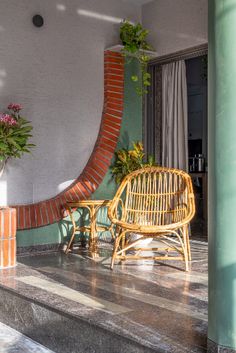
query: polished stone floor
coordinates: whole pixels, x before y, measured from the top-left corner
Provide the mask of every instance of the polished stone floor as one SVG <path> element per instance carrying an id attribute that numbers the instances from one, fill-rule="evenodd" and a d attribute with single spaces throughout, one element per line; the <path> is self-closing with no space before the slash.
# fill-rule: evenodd
<path id="1" fill-rule="evenodd" d="M 0 323 L 0 353 L 52 353 L 54 352 L 50 350 L 37 343 L 31 339 L 22 334 L 6 325 L 2 323 Z"/>
<path id="2" fill-rule="evenodd" d="M 15 269 L 5 270 L 0 273 L 0 285 L 23 296 L 60 310 L 74 318 L 80 318 L 110 332 L 116 333 L 120 338 L 125 337 L 155 352 L 195 353 L 206 352 L 207 336 L 207 243 L 192 240 L 191 245 L 193 259 L 190 272 L 186 273 L 182 262 L 156 262 L 144 260 L 133 262 L 127 262 L 115 265 L 113 272 L 109 269 L 111 249 L 104 245 L 100 250 L 100 256 L 94 258 L 86 251 L 76 251 L 66 256 L 62 253 L 56 253 L 18 258 L 18 265 Z"/>

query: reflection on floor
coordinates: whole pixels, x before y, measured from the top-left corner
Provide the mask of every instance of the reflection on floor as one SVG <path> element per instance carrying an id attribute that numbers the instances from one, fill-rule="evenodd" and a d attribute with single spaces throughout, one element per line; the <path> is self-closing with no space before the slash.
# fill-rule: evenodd
<path id="1" fill-rule="evenodd" d="M 206 352 L 207 320 L 207 244 L 193 240 L 191 244 L 193 259 L 190 272 L 184 272 L 184 262 L 156 262 L 144 260 L 133 262 L 127 262 L 115 265 L 113 272 L 109 269 L 111 250 L 107 245 L 101 248 L 99 257 L 93 258 L 86 251 L 73 253 L 66 255 L 59 253 L 18 258 L 18 268 L 0 273 L 0 285 L 11 289 L 23 296 L 57 310 L 87 322 L 91 322 L 95 325 L 112 333 L 130 340 L 146 348 L 148 352 L 156 352 L 195 353 Z M 90 347 L 86 352 L 98 352 Z M 72 352 L 84 352 L 78 348 Z M 108 352 L 106 350 L 101 348 L 101 352 Z M 128 349 L 125 353 L 130 353 Z"/>
<path id="2" fill-rule="evenodd" d="M 53 352 L 20 333 L 6 325 L 2 323 L 0 323 L 0 353 L 53 353 Z"/>

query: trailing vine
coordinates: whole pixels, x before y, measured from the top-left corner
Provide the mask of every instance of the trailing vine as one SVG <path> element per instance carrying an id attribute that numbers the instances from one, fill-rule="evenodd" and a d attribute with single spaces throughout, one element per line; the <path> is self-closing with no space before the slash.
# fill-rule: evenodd
<path id="1" fill-rule="evenodd" d="M 123 52 L 124 56 L 129 57 L 135 57 L 138 61 L 140 65 L 141 73 L 141 78 L 137 75 L 132 75 L 131 80 L 137 84 L 136 91 L 141 96 L 148 92 L 147 88 L 150 86 L 150 79 L 151 77 L 149 73 L 147 72 L 148 62 L 150 60 L 150 56 L 146 51 L 153 50 L 152 46 L 147 42 L 146 38 L 149 32 L 146 28 L 145 30 L 140 23 L 134 24 L 128 21 L 129 20 L 125 20 L 121 23 L 120 30 L 120 38 L 124 47 Z"/>

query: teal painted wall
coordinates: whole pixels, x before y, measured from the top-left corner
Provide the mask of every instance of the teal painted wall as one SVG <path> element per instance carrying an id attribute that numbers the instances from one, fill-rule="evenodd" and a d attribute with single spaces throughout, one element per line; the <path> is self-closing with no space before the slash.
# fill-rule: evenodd
<path id="1" fill-rule="evenodd" d="M 139 70 L 138 63 L 134 60 L 128 60 L 125 64 L 125 85 L 124 108 L 120 137 L 117 145 L 117 149 L 124 147 L 129 147 L 132 145 L 132 141 L 142 140 L 142 98 L 138 96 L 135 90 L 134 84 L 131 80 L 131 76 L 136 74 Z M 44 227 L 20 231 L 17 232 L 17 247 L 30 246 L 44 244 L 63 243 L 70 233 L 71 225 L 69 218 L 66 218 L 60 222 Z M 109 169 L 102 183 L 92 196 L 93 199 L 111 199 L 114 195 L 117 187 L 112 177 L 110 170 Z M 102 223 L 107 222 L 106 215 L 102 210 L 99 219 Z M 80 215 L 77 211 L 75 217 L 79 222 Z M 87 218 L 85 214 L 85 223 Z"/>
<path id="2" fill-rule="evenodd" d="M 208 337 L 219 345 L 236 349 L 236 219 L 235 215 L 236 207 L 236 142 L 235 138 L 236 126 L 236 13 L 236 0 L 209 0 L 209 121 L 209 135 L 208 139 L 209 151 L 209 275 L 209 320 Z"/>

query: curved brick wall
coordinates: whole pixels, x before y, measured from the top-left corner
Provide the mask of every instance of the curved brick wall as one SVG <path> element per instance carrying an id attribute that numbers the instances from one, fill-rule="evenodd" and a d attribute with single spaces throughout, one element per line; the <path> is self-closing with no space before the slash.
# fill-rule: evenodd
<path id="1" fill-rule="evenodd" d="M 34 228 L 51 224 L 58 221 L 64 217 L 64 206 L 67 201 L 76 201 L 89 198 L 93 192 L 97 189 L 107 172 L 117 144 L 122 120 L 123 111 L 124 89 L 124 59 L 120 53 L 109 51 L 104 52 L 104 104 L 100 129 L 98 137 L 91 156 L 86 166 L 77 180 L 61 193 L 53 198 L 34 204 L 13 206 L 17 209 L 17 226 L 18 230 Z"/>

